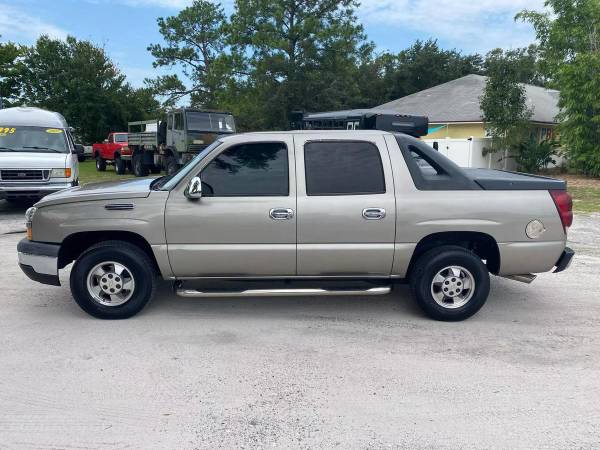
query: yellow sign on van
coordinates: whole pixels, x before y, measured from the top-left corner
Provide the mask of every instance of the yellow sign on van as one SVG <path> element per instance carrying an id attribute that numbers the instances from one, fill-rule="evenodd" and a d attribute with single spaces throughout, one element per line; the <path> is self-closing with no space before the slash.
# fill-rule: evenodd
<path id="1" fill-rule="evenodd" d="M 47 134 L 48 133 L 57 134 L 62 133 L 62 130 L 60 129 L 46 129 Z"/>
<path id="2" fill-rule="evenodd" d="M 7 134 L 11 134 L 15 133 L 16 129 L 13 127 L 1 127 L 0 125 L 0 136 L 6 136 Z"/>

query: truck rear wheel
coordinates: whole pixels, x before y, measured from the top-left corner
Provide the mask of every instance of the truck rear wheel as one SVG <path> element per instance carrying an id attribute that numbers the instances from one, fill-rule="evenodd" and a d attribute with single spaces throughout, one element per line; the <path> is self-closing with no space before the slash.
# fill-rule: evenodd
<path id="1" fill-rule="evenodd" d="M 138 153 L 133 155 L 133 162 L 132 160 L 133 167 L 133 171 L 136 177 L 143 177 L 147 176 L 149 172 L 148 167 L 144 162 L 143 159 L 143 155 Z"/>
<path id="2" fill-rule="evenodd" d="M 114 161 L 115 165 L 115 170 L 118 175 L 124 175 L 126 172 L 126 161 L 125 161 L 118 156 L 116 156 Z"/>
<path id="3" fill-rule="evenodd" d="M 106 241 L 93 246 L 78 258 L 73 267 L 70 278 L 70 285 L 73 296 L 78 305 L 89 314 L 95 317 L 103 319 L 123 319 L 131 317 L 141 311 L 154 295 L 156 284 L 156 278 L 150 258 L 140 248 L 125 241 Z"/>
<path id="4" fill-rule="evenodd" d="M 161 169 L 160 165 L 152 165 L 150 168 L 150 172 L 153 174 L 159 174 L 161 171 Z"/>
<path id="5" fill-rule="evenodd" d="M 96 156 L 96 170 L 102 172 L 106 170 L 106 162 L 98 153 Z"/>
<path id="6" fill-rule="evenodd" d="M 444 321 L 458 321 L 466 319 L 475 314 L 485 303 L 489 295 L 490 283 L 488 269 L 478 256 L 462 247 L 456 246 L 443 246 L 427 252 L 420 256 L 410 274 L 409 278 L 412 293 L 417 303 L 428 316 L 434 319 Z"/>
<path id="7" fill-rule="evenodd" d="M 178 171 L 179 170 L 179 166 L 174 156 L 170 155 L 166 157 L 165 162 L 165 171 L 167 175 L 172 175 Z"/>

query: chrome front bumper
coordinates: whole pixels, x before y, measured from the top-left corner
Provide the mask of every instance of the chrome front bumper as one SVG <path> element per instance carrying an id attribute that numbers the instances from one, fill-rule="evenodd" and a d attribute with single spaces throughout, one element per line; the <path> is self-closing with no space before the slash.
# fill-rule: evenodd
<path id="1" fill-rule="evenodd" d="M 58 255 L 60 246 L 56 244 L 49 244 L 33 242 L 23 238 L 19 243 L 17 248 L 19 265 L 25 274 L 32 280 L 45 284 L 60 286 L 58 274 Z"/>

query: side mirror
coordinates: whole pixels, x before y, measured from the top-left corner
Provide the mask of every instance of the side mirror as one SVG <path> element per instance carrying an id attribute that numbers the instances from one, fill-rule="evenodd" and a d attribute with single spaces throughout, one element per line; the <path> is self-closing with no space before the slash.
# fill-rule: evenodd
<path id="1" fill-rule="evenodd" d="M 107 144 L 109 142 L 108 139 L 104 139 L 103 142 L 105 144 Z"/>
<path id="2" fill-rule="evenodd" d="M 78 155 L 84 155 L 85 150 L 83 145 L 81 144 L 74 144 L 75 153 Z"/>
<path id="3" fill-rule="evenodd" d="M 196 200 L 202 198 L 202 183 L 200 177 L 196 176 L 189 181 L 188 185 L 185 190 L 184 193 L 187 198 L 191 200 Z"/>

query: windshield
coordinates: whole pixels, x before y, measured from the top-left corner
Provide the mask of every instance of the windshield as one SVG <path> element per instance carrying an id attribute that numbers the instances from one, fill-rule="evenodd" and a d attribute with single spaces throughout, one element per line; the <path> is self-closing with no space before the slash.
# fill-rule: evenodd
<path id="1" fill-rule="evenodd" d="M 114 142 L 119 143 L 123 143 L 127 142 L 128 136 L 127 134 L 114 134 Z"/>
<path id="2" fill-rule="evenodd" d="M 63 129 L 41 127 L 0 125 L 0 152 L 34 152 L 57 153 L 69 153 L 65 133 Z"/>
<path id="3" fill-rule="evenodd" d="M 186 164 L 180 168 L 180 170 L 174 174 L 157 179 L 150 187 L 155 190 L 161 189 L 164 190 L 169 190 L 176 186 L 180 181 L 188 175 L 191 170 L 210 153 L 222 143 L 219 139 L 207 147 Z"/>
<path id="4" fill-rule="evenodd" d="M 235 124 L 233 116 L 228 114 L 211 113 L 201 112 L 191 112 L 186 112 L 187 124 L 187 129 L 190 131 L 205 131 L 223 133 L 235 133 Z"/>

